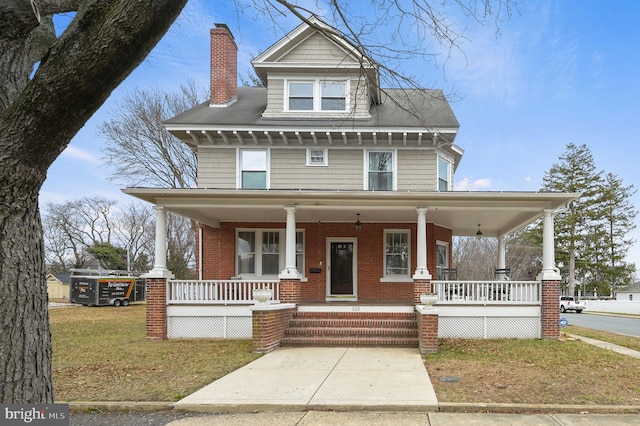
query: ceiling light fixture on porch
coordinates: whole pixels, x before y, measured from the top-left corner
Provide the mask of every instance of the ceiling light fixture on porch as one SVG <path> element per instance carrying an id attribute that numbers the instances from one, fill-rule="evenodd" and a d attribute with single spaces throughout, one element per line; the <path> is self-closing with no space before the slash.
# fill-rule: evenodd
<path id="1" fill-rule="evenodd" d="M 483 235 L 483 234 L 480 228 L 481 226 L 480 224 L 476 225 L 478 226 L 478 231 L 477 229 L 476 236 L 479 237 Z"/>
<path id="2" fill-rule="evenodd" d="M 360 213 L 357 213 L 357 219 L 355 223 L 355 227 L 356 231 L 360 231 L 362 228 L 362 222 L 360 220 Z"/>

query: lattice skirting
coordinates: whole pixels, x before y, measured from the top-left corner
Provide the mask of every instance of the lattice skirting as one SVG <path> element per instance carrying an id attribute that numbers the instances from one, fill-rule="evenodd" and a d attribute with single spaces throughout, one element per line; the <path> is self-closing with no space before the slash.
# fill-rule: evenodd
<path id="1" fill-rule="evenodd" d="M 177 317 L 169 317 L 167 326 L 168 338 L 252 338 L 252 317 L 240 316 L 208 317 L 196 316 L 181 316 Z"/>
<path id="2" fill-rule="evenodd" d="M 526 316 L 518 317 L 512 316 L 508 317 L 472 316 L 450 316 L 446 317 L 440 316 L 438 326 L 438 338 L 476 338 L 480 339 L 501 338 L 540 338 L 541 334 L 539 317 Z"/>

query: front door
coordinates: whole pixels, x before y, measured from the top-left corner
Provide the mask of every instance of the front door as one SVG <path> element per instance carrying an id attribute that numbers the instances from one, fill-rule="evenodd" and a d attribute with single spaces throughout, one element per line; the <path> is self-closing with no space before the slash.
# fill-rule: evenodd
<path id="1" fill-rule="evenodd" d="M 356 242 L 352 239 L 345 239 L 337 240 L 333 239 L 327 241 L 327 263 L 328 267 L 327 282 L 327 299 L 350 300 L 356 300 Z"/>

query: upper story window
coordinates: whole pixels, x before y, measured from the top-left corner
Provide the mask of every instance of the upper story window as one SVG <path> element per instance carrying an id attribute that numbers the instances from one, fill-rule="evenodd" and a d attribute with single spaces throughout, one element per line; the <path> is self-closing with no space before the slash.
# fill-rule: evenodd
<path id="1" fill-rule="evenodd" d="M 307 148 L 307 161 L 306 166 L 328 166 L 327 149 L 319 148 Z"/>
<path id="2" fill-rule="evenodd" d="M 451 164 L 446 160 L 442 157 L 438 157 L 438 191 L 451 191 Z"/>
<path id="3" fill-rule="evenodd" d="M 347 111 L 347 99 L 348 85 L 346 81 L 332 80 L 298 80 L 288 81 L 287 109 L 291 111 Z"/>
<path id="4" fill-rule="evenodd" d="M 389 191 L 394 189 L 394 178 L 395 168 L 393 151 L 367 151 L 367 163 L 368 167 L 367 172 L 367 176 L 368 190 Z"/>
<path id="5" fill-rule="evenodd" d="M 268 150 L 242 149 L 239 152 L 239 187 L 243 189 L 268 189 Z"/>

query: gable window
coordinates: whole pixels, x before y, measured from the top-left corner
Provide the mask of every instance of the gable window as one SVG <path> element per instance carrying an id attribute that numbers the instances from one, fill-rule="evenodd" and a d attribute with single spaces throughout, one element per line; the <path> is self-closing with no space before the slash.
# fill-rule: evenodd
<path id="1" fill-rule="evenodd" d="M 327 149 L 308 148 L 307 151 L 307 166 L 327 166 L 328 162 L 327 155 Z"/>
<path id="2" fill-rule="evenodd" d="M 285 230 L 277 229 L 248 229 L 237 231 L 236 244 L 236 267 L 237 275 L 242 276 L 277 276 L 284 269 L 285 263 Z M 296 231 L 296 267 L 301 274 L 304 272 L 304 231 Z"/>
<path id="3" fill-rule="evenodd" d="M 451 167 L 450 163 L 443 158 L 438 156 L 438 191 L 451 191 L 450 178 L 451 174 L 450 171 L 450 167 Z"/>
<path id="4" fill-rule="evenodd" d="M 289 82 L 289 110 L 313 111 L 314 107 L 313 97 L 314 91 L 314 82 Z"/>
<path id="5" fill-rule="evenodd" d="M 288 91 L 287 98 L 286 107 L 288 111 L 335 111 L 339 112 L 346 111 L 348 107 L 347 103 L 348 81 L 326 80 L 314 79 L 316 80 L 290 80 L 286 86 Z"/>
<path id="6" fill-rule="evenodd" d="M 329 82 L 321 82 L 321 110 L 326 111 L 345 111 L 346 107 L 346 87 L 344 82 L 329 81 Z"/>
<path id="7" fill-rule="evenodd" d="M 410 268 L 409 261 L 410 257 L 409 248 L 409 231 L 401 230 L 384 230 L 385 246 L 385 266 L 384 275 L 385 277 L 396 276 L 408 277 Z"/>
<path id="8" fill-rule="evenodd" d="M 368 186 L 367 190 L 388 191 L 393 190 L 394 186 L 394 157 L 392 151 L 367 151 L 368 174 L 367 178 Z"/>
<path id="9" fill-rule="evenodd" d="M 243 189 L 268 189 L 268 150 L 239 150 L 239 160 L 240 178 L 239 187 Z"/>

